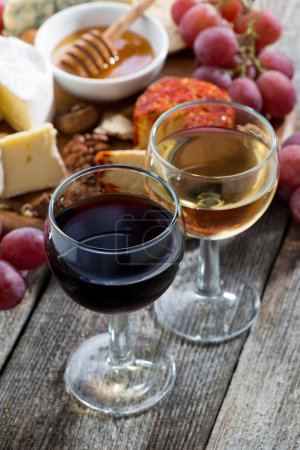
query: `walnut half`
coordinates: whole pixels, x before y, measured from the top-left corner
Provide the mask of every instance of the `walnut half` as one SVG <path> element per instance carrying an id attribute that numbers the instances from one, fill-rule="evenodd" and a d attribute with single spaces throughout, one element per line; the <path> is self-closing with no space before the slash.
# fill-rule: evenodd
<path id="1" fill-rule="evenodd" d="M 86 133 L 84 134 L 76 134 L 65 146 L 62 150 L 62 155 L 65 163 L 68 170 L 75 172 L 87 168 L 92 167 L 95 163 L 95 157 L 98 151 L 103 150 L 107 150 L 111 148 L 108 142 L 108 138 L 105 134 L 93 133 Z"/>

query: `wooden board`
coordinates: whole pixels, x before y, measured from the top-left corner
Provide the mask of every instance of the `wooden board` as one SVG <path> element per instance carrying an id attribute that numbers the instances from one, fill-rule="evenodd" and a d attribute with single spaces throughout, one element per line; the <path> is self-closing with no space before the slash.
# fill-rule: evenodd
<path id="1" fill-rule="evenodd" d="M 300 397 L 300 358 L 299 354 L 300 330 L 299 318 L 300 312 L 299 292 L 300 288 L 300 262 L 299 258 L 300 244 L 300 228 L 295 225 L 289 234 L 284 248 L 276 264 L 266 291 L 259 319 L 255 325 L 245 347 L 208 444 L 207 450 L 230 450 L 234 449 L 245 450 L 268 449 L 293 450 L 300 449 L 300 407 L 299 403 Z"/>
<path id="2" fill-rule="evenodd" d="M 18 307 L 5 311 L 1 311 L 0 316 L 0 340 L 1 344 L 0 349 L 0 375 L 3 370 L 4 365 L 13 349 L 15 344 L 19 337 L 37 302 L 40 297 L 43 287 L 49 273 L 48 268 L 44 267 L 30 273 L 26 279 L 27 291 L 21 303 Z"/>
<path id="3" fill-rule="evenodd" d="M 157 338 L 163 342 L 174 356 L 177 367 L 177 380 L 169 396 L 147 413 L 127 418 L 114 418 L 101 415 L 81 406 L 66 393 L 63 377 L 67 357 L 77 344 L 88 337 L 105 331 L 107 327 L 105 317 L 79 307 L 64 294 L 56 282 L 52 280 L 36 309 L 0 380 L 0 406 L 2 431 L 0 435 L 0 448 L 22 450 L 30 448 L 38 450 L 81 450 L 85 449 L 112 450 L 197 450 L 204 449 L 221 406 L 228 386 L 248 334 L 221 345 L 194 345 L 177 338 L 160 327 L 155 320 L 153 306 L 131 315 L 132 331 Z M 239 271 L 241 275 L 254 282 L 259 292 L 263 293 L 274 259 L 280 248 L 288 221 L 287 209 L 283 203 L 276 200 L 260 221 L 246 232 L 234 239 L 224 242 L 222 249 L 222 266 Z M 199 251 L 191 248 L 186 255 L 178 283 L 191 278 L 193 274 L 191 269 Z"/>
<path id="4" fill-rule="evenodd" d="M 18 326 L 18 307 L 10 312 L 14 318 L 6 328 L 6 348 L 10 348 L 0 380 L 0 450 L 251 450 L 295 450 L 300 448 L 299 431 L 300 412 L 299 407 L 299 276 L 299 229 L 295 225 L 286 238 L 290 223 L 286 204 L 275 198 L 269 210 L 255 226 L 235 239 L 224 242 L 222 250 L 222 265 L 241 272 L 244 276 L 253 281 L 263 295 L 262 308 L 258 321 L 249 334 L 220 346 L 189 344 L 165 332 L 153 321 L 153 310 L 150 308 L 132 316 L 132 326 L 135 331 L 154 336 L 163 340 L 175 357 L 177 366 L 177 381 L 169 396 L 149 412 L 128 418 L 116 418 L 106 417 L 79 406 L 65 391 L 63 376 L 66 360 L 71 350 L 82 340 L 106 329 L 105 319 L 99 315 L 86 311 L 67 299 L 55 282 L 51 282 L 38 304 L 34 303 L 19 333 L 14 333 L 14 327 Z M 284 2 L 269 0 L 265 4 L 279 14 L 286 29 L 279 47 L 295 58 L 296 69 L 295 86 L 300 93 L 299 23 L 300 17 L 299 0 Z M 185 277 L 190 277 L 190 262 L 197 255 L 190 251 L 183 267 Z"/>

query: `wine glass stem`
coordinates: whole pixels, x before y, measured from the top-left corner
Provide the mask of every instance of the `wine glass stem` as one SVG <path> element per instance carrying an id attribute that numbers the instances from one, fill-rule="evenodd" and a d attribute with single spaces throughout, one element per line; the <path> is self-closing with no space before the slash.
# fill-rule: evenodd
<path id="1" fill-rule="evenodd" d="M 196 284 L 196 292 L 201 295 L 208 297 L 214 297 L 220 295 L 221 291 L 220 280 L 219 248 L 219 242 L 216 240 L 212 240 L 200 239 L 200 251 Z"/>
<path id="2" fill-rule="evenodd" d="M 120 367 L 134 362 L 134 356 L 131 349 L 131 339 L 129 331 L 128 322 L 128 314 L 123 314 L 109 315 L 109 333 L 110 339 L 109 343 L 108 360 L 109 364 L 115 367 Z"/>

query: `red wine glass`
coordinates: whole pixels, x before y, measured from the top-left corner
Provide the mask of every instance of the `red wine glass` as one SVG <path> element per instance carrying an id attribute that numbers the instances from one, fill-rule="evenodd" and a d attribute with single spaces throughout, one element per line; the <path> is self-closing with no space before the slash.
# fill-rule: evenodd
<path id="1" fill-rule="evenodd" d="M 173 281 L 183 256 L 184 246 L 184 229 L 180 206 L 175 192 L 164 180 L 146 170 L 130 166 L 110 165 L 99 166 L 76 173 L 61 184 L 54 193 L 51 200 L 45 234 L 46 247 L 50 268 L 62 288 L 70 298 L 84 307 L 109 316 L 109 333 L 97 335 L 83 342 L 69 358 L 65 374 L 65 379 L 68 391 L 84 404 L 94 409 L 106 413 L 122 415 L 139 412 L 152 406 L 168 393 L 175 380 L 175 367 L 173 358 L 162 345 L 151 338 L 139 336 L 134 339 L 128 329 L 128 313 L 148 306 L 163 294 Z"/>

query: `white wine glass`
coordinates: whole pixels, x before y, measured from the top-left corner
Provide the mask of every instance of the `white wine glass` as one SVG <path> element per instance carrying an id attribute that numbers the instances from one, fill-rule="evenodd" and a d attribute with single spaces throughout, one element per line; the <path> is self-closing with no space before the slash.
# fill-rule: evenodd
<path id="1" fill-rule="evenodd" d="M 159 322 L 169 328 L 182 337 L 195 342 L 212 343 L 222 342 L 240 335 L 250 327 L 258 313 L 260 302 L 259 294 L 252 283 L 233 273 L 229 273 L 220 280 L 219 241 L 237 235 L 255 223 L 266 210 L 272 200 L 277 186 L 279 162 L 276 135 L 271 125 L 265 117 L 250 108 L 232 102 L 204 100 L 182 104 L 169 110 L 158 119 L 152 128 L 147 153 L 147 167 L 165 179 L 177 191 L 183 210 L 187 235 L 192 238 L 200 239 L 200 253 L 198 265 L 195 269 L 195 282 L 175 284 L 160 298 L 155 307 Z"/>

